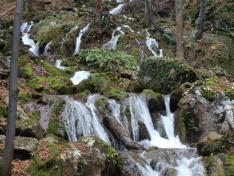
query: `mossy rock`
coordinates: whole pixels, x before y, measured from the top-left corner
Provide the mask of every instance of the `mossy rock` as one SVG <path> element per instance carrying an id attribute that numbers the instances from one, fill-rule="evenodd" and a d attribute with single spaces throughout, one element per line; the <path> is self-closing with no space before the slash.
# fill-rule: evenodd
<path id="1" fill-rule="evenodd" d="M 129 94 L 123 90 L 119 88 L 113 87 L 107 87 L 107 88 L 103 90 L 103 95 L 109 98 L 115 99 L 115 100 L 119 101 L 124 99 L 128 97 Z"/>
<path id="2" fill-rule="evenodd" d="M 63 123 L 61 118 L 59 117 L 61 117 L 61 113 L 62 113 L 65 106 L 65 102 L 66 103 L 63 99 L 61 99 L 57 100 L 53 105 L 52 110 L 52 117 L 50 119 L 48 126 L 47 133 L 55 135 L 60 137 L 64 137 L 65 132 L 63 131 L 65 131 L 65 127 Z"/>
<path id="3" fill-rule="evenodd" d="M 215 155 L 209 155 L 211 156 L 204 157 L 203 160 L 205 168 L 206 168 L 207 176 L 227 176 L 225 175 L 224 174 L 224 169 L 223 162 Z"/>
<path id="4" fill-rule="evenodd" d="M 180 138 L 183 143 L 190 143 L 197 142 L 201 134 L 201 130 L 199 126 L 199 121 L 192 109 L 184 110 L 185 109 L 181 109 L 177 111 L 175 117 L 176 115 L 175 121 L 176 127 L 176 131 Z"/>
<path id="5" fill-rule="evenodd" d="M 218 78 L 220 77 L 214 76 L 216 77 L 212 77 L 205 80 L 202 87 L 203 91 L 202 93 L 203 97 L 212 102 L 216 99 L 217 95 L 217 94 L 224 93 L 227 97 L 231 99 L 231 100 L 234 99 L 234 89 L 230 82 L 224 77 Z"/>
<path id="6" fill-rule="evenodd" d="M 141 86 L 145 88 L 154 90 L 155 92 L 168 93 L 169 93 L 183 83 L 188 82 L 193 82 L 198 79 L 197 78 L 195 71 L 187 64 L 181 60 L 176 59 L 172 58 L 167 58 L 163 59 L 148 59 L 142 62 L 138 76 L 139 76 L 139 82 Z"/>

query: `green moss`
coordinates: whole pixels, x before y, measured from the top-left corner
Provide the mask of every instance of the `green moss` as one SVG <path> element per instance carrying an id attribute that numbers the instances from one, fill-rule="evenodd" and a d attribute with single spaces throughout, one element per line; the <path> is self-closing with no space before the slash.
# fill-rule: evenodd
<path id="1" fill-rule="evenodd" d="M 40 157 L 39 153 L 38 153 L 35 155 L 31 164 L 28 168 L 27 171 L 28 172 L 32 175 L 37 176 L 62 176 L 62 170 L 63 172 L 62 163 L 57 156 L 59 156 L 59 152 L 56 145 L 51 143 L 47 144 L 47 146 L 49 149 L 49 156 L 46 160 L 42 160 Z M 41 152 L 43 151 L 39 151 L 37 152 Z"/>
<path id="2" fill-rule="evenodd" d="M 8 109 L 7 106 L 3 105 L 0 105 L 0 117 L 5 117 L 6 118 L 8 113 Z"/>
<path id="3" fill-rule="evenodd" d="M 234 89 L 229 81 L 225 78 L 221 78 L 214 76 L 216 77 L 212 77 L 204 81 L 203 86 L 202 85 L 203 90 L 202 94 L 206 99 L 210 101 L 214 101 L 218 93 L 223 93 L 228 97 L 231 99 L 234 99 Z"/>
<path id="4" fill-rule="evenodd" d="M 61 113 L 64 108 L 65 104 L 65 101 L 64 100 L 60 100 L 56 102 L 55 103 L 53 106 L 52 112 L 53 116 L 49 123 L 47 132 L 53 134 L 57 136 L 61 136 L 60 130 L 64 128 L 64 124 L 61 121 L 60 117 Z"/>
<path id="5" fill-rule="evenodd" d="M 108 87 L 104 90 L 103 94 L 108 97 L 111 98 L 118 100 L 121 100 L 127 97 L 128 97 L 128 93 L 123 90 L 119 88 L 113 87 Z"/>
<path id="6" fill-rule="evenodd" d="M 135 58 L 134 57 L 123 52 L 118 51 L 116 50 L 112 50 L 100 48 L 93 48 L 91 49 L 82 50 L 80 51 L 80 55 L 79 57 L 80 61 L 85 63 L 89 66 L 97 67 L 102 71 L 123 72 L 125 69 L 130 70 L 136 70 L 137 66 L 137 62 Z"/>
<path id="7" fill-rule="evenodd" d="M 177 112 L 176 119 L 176 130 L 179 135 L 182 142 L 187 143 L 192 143 L 198 140 L 199 136 L 200 136 L 200 132 L 201 132 L 199 127 L 199 123 L 198 119 L 197 119 L 195 114 L 194 114 L 192 109 L 186 112 L 182 109 L 181 110 Z"/>
<path id="8" fill-rule="evenodd" d="M 30 78 L 33 74 L 33 64 L 31 63 L 27 63 L 24 67 L 23 65 L 22 72 L 22 76 L 25 78 Z"/>
<path id="9" fill-rule="evenodd" d="M 164 93 L 168 93 L 175 89 L 180 85 L 185 82 L 192 82 L 198 79 L 197 78 L 195 71 L 187 64 L 184 61 L 173 58 L 169 58 L 159 59 L 151 58 L 153 59 L 148 59 L 142 62 L 138 76 L 139 76 L 139 84 L 143 87 L 145 88 L 154 90 L 156 92 Z"/>
<path id="10" fill-rule="evenodd" d="M 20 91 L 19 93 L 19 97 L 18 97 L 21 102 L 22 100 L 25 104 L 25 102 L 30 102 L 28 101 L 32 100 L 32 93 L 27 91 Z"/>
<path id="11" fill-rule="evenodd" d="M 28 114 L 27 115 L 31 118 L 24 120 L 17 120 L 16 123 L 16 128 L 22 127 L 26 127 L 31 126 L 37 124 L 35 125 L 39 124 L 40 118 L 40 111 L 34 111 Z"/>
<path id="12" fill-rule="evenodd" d="M 233 176 L 234 172 L 234 155 L 231 155 L 227 156 L 227 165 L 225 165 L 225 176 Z"/>

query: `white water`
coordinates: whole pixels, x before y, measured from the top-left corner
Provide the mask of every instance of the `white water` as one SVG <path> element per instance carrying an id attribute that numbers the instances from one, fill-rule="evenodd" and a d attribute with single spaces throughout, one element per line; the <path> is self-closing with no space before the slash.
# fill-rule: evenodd
<path id="1" fill-rule="evenodd" d="M 160 54 L 157 54 L 156 49 L 159 48 L 159 43 L 155 40 L 157 39 L 151 38 L 148 36 L 146 38 L 146 44 L 148 48 L 154 56 L 154 57 L 158 58 L 162 58 L 163 56 L 163 50 L 161 49 L 159 50 Z"/>
<path id="2" fill-rule="evenodd" d="M 48 57 L 49 57 L 51 53 L 51 48 L 53 43 L 51 40 L 50 42 L 46 44 L 44 51 L 44 55 Z"/>
<path id="3" fill-rule="evenodd" d="M 119 37 L 122 35 L 124 35 L 124 32 L 123 32 L 121 27 L 118 27 L 113 31 L 111 40 L 105 44 L 104 45 L 103 47 L 109 49 L 116 49 L 116 48 L 118 41 Z M 120 32 L 117 34 L 115 33 Z"/>
<path id="4" fill-rule="evenodd" d="M 169 101 L 167 96 L 165 99 L 165 104 L 167 108 L 166 116 L 161 116 L 163 123 L 167 136 L 167 138 L 163 138 L 158 131 L 154 127 L 150 113 L 146 102 L 146 98 L 142 95 L 137 95 L 133 94 L 132 96 L 131 94 L 129 101 L 131 116 L 131 124 L 133 133 L 133 137 L 135 141 L 139 141 L 139 129 L 138 122 L 141 122 L 140 121 L 144 123 L 149 133 L 151 139 L 149 140 L 140 141 L 141 143 L 147 147 L 152 146 L 156 146 L 160 148 L 186 148 L 186 146 L 181 143 L 180 139 L 176 136 L 174 134 L 174 114 L 171 113 L 169 107 Z"/>
<path id="5" fill-rule="evenodd" d="M 124 8 L 125 4 L 125 3 L 121 4 L 120 4 L 115 8 L 109 11 L 110 14 L 113 15 L 117 15 L 121 13 L 123 8 Z"/>
<path id="6" fill-rule="evenodd" d="M 130 26 L 126 25 L 123 25 L 121 26 L 128 29 L 132 32 L 134 32 L 134 31 Z"/>
<path id="7" fill-rule="evenodd" d="M 121 104 L 116 101 L 113 99 L 108 99 L 109 107 L 109 108 L 111 111 L 112 116 L 117 120 L 117 122 L 127 129 L 128 129 L 128 124 L 127 117 L 124 115 L 121 116 Z"/>
<path id="8" fill-rule="evenodd" d="M 82 29 L 79 33 L 78 37 L 76 39 L 76 45 L 75 49 L 74 54 L 75 55 L 79 54 L 80 49 L 81 41 L 82 36 L 89 30 L 90 23 Z"/>
<path id="9" fill-rule="evenodd" d="M 33 25 L 33 22 L 29 22 L 31 23 L 24 23 L 21 25 L 22 41 L 24 45 L 29 46 L 29 51 L 35 55 L 35 56 L 39 56 L 39 42 L 35 43 L 30 37 L 30 34 L 29 33 Z"/>
<path id="10" fill-rule="evenodd" d="M 77 141 L 80 137 L 85 136 L 89 136 L 93 135 L 97 136 L 108 143 L 110 143 L 108 136 L 103 127 L 99 116 L 97 113 L 97 109 L 95 108 L 95 104 L 96 100 L 98 97 L 98 95 L 92 95 L 90 96 L 89 96 L 86 103 L 79 102 L 69 98 L 66 99 L 66 104 L 63 112 L 61 116 L 64 122 L 67 133 L 70 142 L 71 141 Z"/>
<path id="11" fill-rule="evenodd" d="M 63 60 L 57 59 L 55 63 L 55 67 L 62 70 L 66 70 L 68 68 L 66 67 L 61 65 L 62 61 Z"/>
<path id="12" fill-rule="evenodd" d="M 74 76 L 70 79 L 74 85 L 77 85 L 82 81 L 89 78 L 91 74 L 89 71 L 77 71 L 79 72 L 75 72 Z"/>

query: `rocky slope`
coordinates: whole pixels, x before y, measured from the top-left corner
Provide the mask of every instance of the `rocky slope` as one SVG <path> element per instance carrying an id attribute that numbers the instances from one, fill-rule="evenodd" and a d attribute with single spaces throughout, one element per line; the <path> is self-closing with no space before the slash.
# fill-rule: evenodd
<path id="1" fill-rule="evenodd" d="M 21 41 L 19 63 L 19 95 L 15 144 L 15 150 L 13 175 L 37 176 L 54 175 L 80 175 L 85 176 L 112 175 L 135 176 L 150 175 L 152 169 L 157 170 L 161 161 L 174 167 L 166 167 L 159 173 L 164 176 L 174 176 L 180 174 L 180 168 L 177 168 L 177 161 L 180 156 L 197 156 L 195 147 L 202 159 L 205 170 L 203 175 L 214 176 L 232 176 L 234 172 L 234 60 L 233 22 L 234 16 L 232 9 L 234 2 L 214 0 L 209 2 L 207 17 L 206 29 L 203 39 L 194 43 L 195 23 L 198 13 L 199 1 L 191 0 L 186 2 L 185 9 L 185 61 L 175 59 L 175 27 L 173 6 L 174 0 L 163 1 L 157 0 L 153 4 L 157 14 L 155 21 L 156 26 L 146 27 L 144 23 L 144 9 L 141 1 L 127 3 L 119 15 L 110 15 L 108 11 L 119 5 L 113 1 L 104 1 L 102 21 L 98 20 L 94 0 L 84 1 L 57 0 L 53 1 L 34 1 L 32 12 L 26 5 L 24 13 L 24 22 L 35 22 L 29 32 L 22 31 L 22 36 L 30 36 L 38 50 L 32 50 Z M 168 133 L 159 118 L 168 113 L 164 102 L 164 95 L 171 94 L 170 109 L 175 115 L 175 134 L 178 135 L 183 144 L 193 147 L 191 150 L 163 149 L 155 147 L 147 147 L 139 141 L 150 140 L 152 137 L 145 123 L 138 121 L 139 136 L 137 141 L 133 125 L 133 113 L 131 109 L 131 96 L 137 94 L 144 96 L 154 127 L 158 129 L 161 136 L 166 137 Z M 12 37 L 13 11 L 0 20 L 0 150 L 0 157 L 3 151 L 6 129 L 9 66 L 10 50 Z M 98 123 L 86 121 L 91 111 L 96 113 L 109 140 L 99 139 L 98 134 L 83 128 L 81 119 L 82 113 L 88 115 L 82 120 L 87 123 L 98 125 Z M 160 49 L 163 49 L 163 58 L 155 58 L 155 53 L 146 45 L 147 37 L 159 41 L 156 55 L 160 55 Z M 88 78 L 74 85 L 71 79 L 77 71 L 90 71 Z M 78 128 L 74 132 L 69 133 L 69 124 L 65 117 L 69 118 L 72 113 L 77 119 L 73 125 Z M 82 33 L 79 53 L 75 54 L 79 34 L 88 24 L 88 30 Z M 94 94 L 98 95 L 93 103 L 89 102 Z M 113 113 L 119 108 L 120 117 Z M 118 40 L 116 47 L 112 43 L 117 38 Z"/>

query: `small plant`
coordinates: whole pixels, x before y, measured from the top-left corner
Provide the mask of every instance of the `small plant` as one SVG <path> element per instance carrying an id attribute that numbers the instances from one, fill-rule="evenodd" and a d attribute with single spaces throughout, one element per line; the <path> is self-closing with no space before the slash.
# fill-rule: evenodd
<path id="1" fill-rule="evenodd" d="M 89 66 L 97 67 L 103 71 L 110 71 L 117 72 L 125 70 L 125 69 L 130 70 L 136 70 L 137 66 L 137 63 L 135 58 L 134 57 L 123 52 L 118 51 L 114 50 L 110 50 L 101 48 L 91 48 L 93 49 L 89 49 L 81 50 L 80 55 L 80 61 L 85 63 Z"/>

